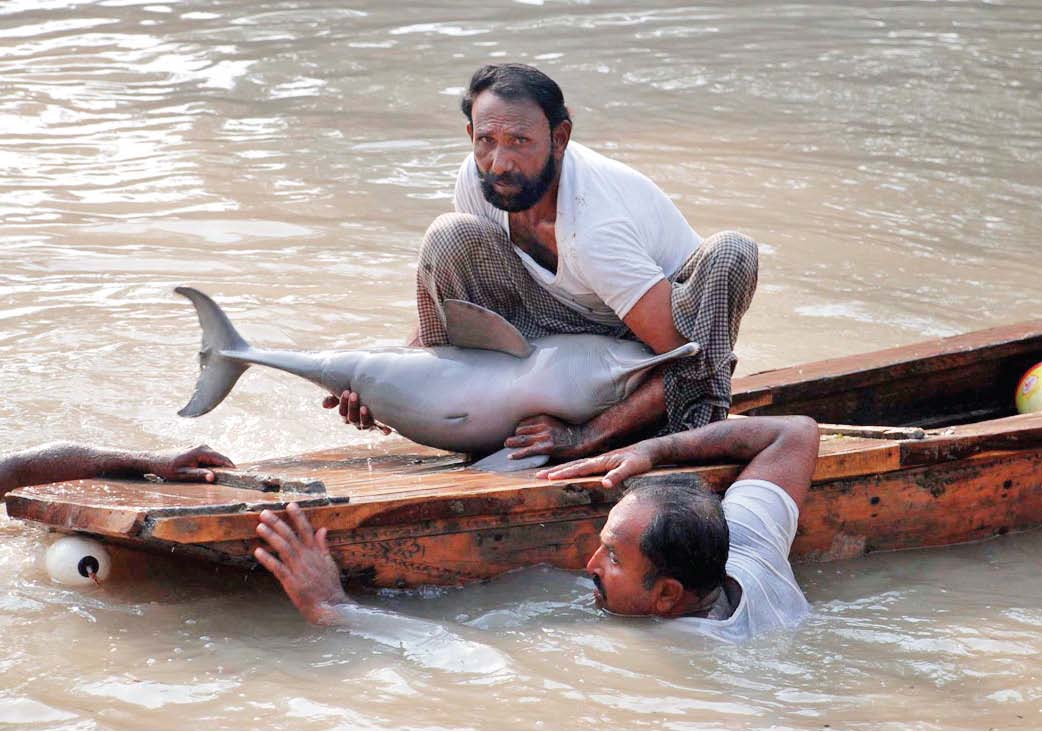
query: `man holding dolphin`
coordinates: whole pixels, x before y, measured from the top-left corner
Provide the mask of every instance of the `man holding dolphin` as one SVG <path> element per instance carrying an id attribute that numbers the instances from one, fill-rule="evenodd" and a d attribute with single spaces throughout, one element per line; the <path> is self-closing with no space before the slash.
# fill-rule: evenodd
<path id="1" fill-rule="evenodd" d="M 603 473 L 606 488 L 658 465 L 683 462 L 738 462 L 747 463 L 721 502 L 691 475 L 680 473 L 646 479 L 629 490 L 609 514 L 600 535 L 601 545 L 585 567 L 595 583 L 597 605 L 617 615 L 680 618 L 693 630 L 735 643 L 760 633 L 797 624 L 809 610 L 787 558 L 797 529 L 799 508 L 808 489 L 817 458 L 819 436 L 816 422 L 806 417 L 755 417 L 720 421 L 698 429 L 647 440 L 616 451 L 542 471 L 539 476 L 556 480 Z M 329 551 L 324 527 L 315 532 L 301 509 L 294 504 L 288 507 L 288 522 L 269 510 L 262 512 L 257 532 L 267 548 L 256 548 L 254 557 L 278 579 L 292 601 L 310 623 L 353 626 L 383 611 L 353 603 L 343 591 L 336 562 Z M 390 624 L 397 618 L 391 613 L 383 613 Z"/>
<path id="2" fill-rule="evenodd" d="M 660 188 L 638 172 L 571 141 L 572 122 L 558 84 L 537 69 L 519 64 L 486 65 L 475 72 L 461 102 L 474 152 L 462 164 L 455 183 L 454 212 L 437 218 L 427 232 L 420 250 L 417 279 L 418 332 L 413 345 L 433 347 L 447 342 L 442 302 L 449 299 L 470 301 L 501 314 L 529 339 L 556 333 L 593 333 L 638 340 L 659 354 L 691 341 L 701 346 L 700 354 L 665 367 L 625 401 L 582 425 L 572 425 L 547 415 L 532 415 L 505 443 L 517 458 L 538 454 L 567 459 L 595 453 L 664 425 L 673 433 L 724 418 L 729 410 L 731 374 L 736 360 L 733 351 L 740 321 L 751 301 L 758 276 L 756 243 L 737 232 L 723 232 L 702 240 Z M 339 406 L 345 420 L 363 428 L 374 426 L 376 417 L 349 392 L 326 399 L 325 407 Z"/>

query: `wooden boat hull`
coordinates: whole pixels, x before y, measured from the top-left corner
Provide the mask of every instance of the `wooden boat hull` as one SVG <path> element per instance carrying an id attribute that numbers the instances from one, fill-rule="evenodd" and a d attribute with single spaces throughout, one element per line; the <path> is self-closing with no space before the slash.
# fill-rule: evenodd
<path id="1" fill-rule="evenodd" d="M 1042 414 L 1011 415 L 1013 388 L 1023 371 L 1042 358 L 1042 320 L 880 352 L 772 371 L 735 380 L 734 411 L 738 414 L 806 413 L 826 423 L 854 421 L 854 425 L 824 424 L 819 461 L 801 516 L 792 559 L 822 561 L 855 557 L 868 552 L 952 544 L 1042 525 Z M 283 485 L 274 492 L 254 487 L 91 480 L 22 489 L 7 495 L 8 515 L 67 531 L 87 532 L 121 544 L 181 554 L 227 564 L 251 566 L 258 512 L 264 508 L 278 510 L 292 499 L 302 503 L 314 525 L 328 527 L 330 543 L 347 579 L 377 586 L 453 585 L 483 580 L 516 568 L 544 562 L 563 568 L 581 569 L 598 545 L 598 532 L 620 491 L 604 489 L 596 478 L 550 483 L 526 474 L 498 475 L 466 468 L 459 457 L 411 445 L 408 453 L 361 457 L 337 450 L 245 465 L 249 473 L 278 475 Z M 666 468 L 651 475 L 683 472 L 722 492 L 734 480 L 739 467 L 725 466 Z M 323 481 L 325 493 L 302 492 L 309 479 Z"/>

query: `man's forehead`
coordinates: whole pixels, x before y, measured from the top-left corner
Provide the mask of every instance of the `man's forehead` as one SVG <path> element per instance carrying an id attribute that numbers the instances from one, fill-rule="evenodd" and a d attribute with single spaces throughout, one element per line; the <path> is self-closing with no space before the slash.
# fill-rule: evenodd
<path id="1" fill-rule="evenodd" d="M 620 502 L 613 507 L 609 514 L 602 533 L 602 538 L 609 539 L 614 542 L 637 542 L 654 515 L 654 507 L 645 502 L 635 500 L 625 496 Z"/>
<path id="2" fill-rule="evenodd" d="M 474 125 L 504 123 L 520 125 L 533 125 L 548 126 L 548 121 L 541 107 L 533 100 L 526 98 L 509 99 L 500 96 L 493 91 L 487 90 L 477 95 L 472 108 L 472 117 Z"/>

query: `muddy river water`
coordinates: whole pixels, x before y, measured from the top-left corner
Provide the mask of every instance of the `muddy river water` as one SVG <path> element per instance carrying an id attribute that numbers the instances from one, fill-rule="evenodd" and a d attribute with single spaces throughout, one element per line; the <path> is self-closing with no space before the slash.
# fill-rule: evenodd
<path id="1" fill-rule="evenodd" d="M 979 2 L 698 3 L 527 0 L 489 3 L 302 0 L 0 0 L 0 451 L 62 438 L 147 449 L 206 441 L 240 461 L 348 444 L 378 451 L 389 440 L 347 429 L 322 409 L 314 386 L 270 372 L 252 371 L 225 405 L 197 421 L 176 417 L 194 384 L 197 330 L 191 310 L 171 289 L 189 283 L 219 296 L 243 331 L 259 343 L 306 349 L 398 344 L 412 325 L 414 261 L 420 235 L 433 217 L 450 207 L 454 172 L 468 149 L 457 97 L 474 67 L 497 58 L 536 63 L 561 83 L 575 119 L 575 139 L 633 165 L 663 186 L 700 233 L 739 228 L 762 242 L 760 287 L 739 339 L 740 373 L 896 345 L 1039 316 L 1042 212 L 1042 6 L 1032 0 Z M 415 619 L 350 631 L 309 628 L 267 577 L 151 559 L 104 588 L 82 592 L 52 584 L 41 565 L 46 533 L 0 516 L 0 728 L 655 727 L 1037 727 L 1042 725 L 1042 534 L 1032 532 L 972 545 L 797 568 L 814 613 L 801 629 L 732 648 L 689 635 L 668 623 L 605 618 L 594 609 L 585 577 L 539 567 L 471 588 L 363 596 L 363 604 L 396 610 Z"/>

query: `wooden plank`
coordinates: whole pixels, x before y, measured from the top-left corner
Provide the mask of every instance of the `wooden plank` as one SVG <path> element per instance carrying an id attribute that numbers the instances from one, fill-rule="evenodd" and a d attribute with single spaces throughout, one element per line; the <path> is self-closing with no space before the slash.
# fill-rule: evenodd
<path id="1" fill-rule="evenodd" d="M 609 492 L 600 485 L 599 479 L 587 481 L 582 485 L 537 481 L 530 475 L 492 475 L 478 471 L 468 471 L 480 474 L 480 487 L 450 491 L 426 489 L 388 495 L 354 497 L 350 504 L 311 507 L 305 510 L 315 528 L 325 528 L 334 533 L 375 526 L 399 525 L 407 532 L 414 532 L 426 522 L 444 521 L 457 522 L 466 517 L 485 516 L 522 516 L 526 514 L 615 501 L 617 497 L 607 498 Z M 181 543 L 206 543 L 225 540 L 249 540 L 254 537 L 259 512 L 234 512 L 204 516 L 179 516 L 159 517 L 149 522 L 148 536 L 157 540 Z"/>
<path id="2" fill-rule="evenodd" d="M 1042 446 L 1042 412 L 1014 416 L 967 425 L 962 425 L 933 432 L 924 440 L 903 443 L 901 447 L 901 465 L 906 466 L 928 465 L 939 462 L 967 457 L 987 451 L 1028 449 Z"/>
<path id="3" fill-rule="evenodd" d="M 524 515 L 532 511 L 559 510 L 572 506 L 602 503 L 609 501 L 598 477 L 561 483 L 534 479 L 534 471 L 505 474 L 492 474 L 471 469 L 457 469 L 450 473 L 439 471 L 436 476 L 445 480 L 436 482 L 422 481 L 389 487 L 385 476 L 365 473 L 365 483 L 375 480 L 381 485 L 378 491 L 366 492 L 350 474 L 355 467 L 322 474 L 330 493 L 352 490 L 349 506 L 315 506 L 306 512 L 316 528 L 324 527 L 333 532 L 353 530 L 360 527 L 393 522 L 412 527 L 423 521 L 444 520 L 455 521 L 466 516 L 511 515 L 524 524 Z M 859 438 L 823 439 L 815 481 L 890 471 L 901 468 L 901 447 L 899 441 Z M 256 514 L 239 510 L 232 512 L 217 512 L 209 516 L 160 516 L 150 513 L 148 535 L 157 540 L 181 543 L 206 543 L 224 540 L 251 540 L 254 536 L 257 520 Z M 740 469 L 737 465 L 664 467 L 652 473 L 693 473 L 707 485 L 725 485 L 733 481 Z"/>
<path id="4" fill-rule="evenodd" d="M 863 437 L 867 438 L 896 440 L 905 439 L 912 439 L 917 440 L 926 438 L 926 431 L 920 427 L 863 426 L 839 424 L 819 423 L 819 434 L 825 436 Z"/>
<path id="5" fill-rule="evenodd" d="M 1023 364 L 1001 360 L 975 361 L 928 375 L 889 376 L 884 370 L 877 380 L 861 384 L 847 384 L 840 380 L 822 380 L 780 388 L 773 396 L 776 403 L 748 411 L 749 415 L 805 414 L 825 423 L 846 423 L 903 426 L 948 425 L 967 420 L 975 411 L 992 419 L 1013 413 L 1012 396 L 1017 377 L 1036 356 L 1022 356 Z"/>
<path id="6" fill-rule="evenodd" d="M 801 511 L 800 528 L 791 554 L 797 559 L 823 561 L 855 557 L 868 552 L 952 544 L 1042 525 L 1042 451 L 987 453 L 966 459 L 899 471 L 883 475 L 844 479 L 813 487 Z"/>
<path id="7" fill-rule="evenodd" d="M 86 531 L 109 536 L 138 536 L 153 517 L 172 514 L 187 515 L 204 515 L 242 511 L 258 512 L 264 507 L 281 508 L 294 499 L 304 505 L 328 504 L 336 498 L 306 494 L 265 494 L 254 490 L 204 483 L 154 483 L 142 480 L 114 480 L 79 480 L 20 489 L 10 492 L 6 498 L 8 515 L 14 518 L 36 521 L 58 529 Z"/>
<path id="8" fill-rule="evenodd" d="M 426 533 L 451 533 L 460 529 L 464 518 L 496 516 L 495 526 L 546 522 L 545 517 L 531 518 L 536 513 L 550 511 L 562 512 L 577 506 L 605 505 L 604 514 L 617 499 L 618 493 L 602 488 L 599 477 L 553 483 L 534 479 L 532 474 L 491 475 L 477 471 L 460 471 L 460 475 L 480 482 L 467 488 L 460 487 L 458 478 L 452 490 L 424 488 L 374 496 L 357 496 L 346 506 L 316 506 L 306 511 L 315 528 L 326 527 L 333 535 L 379 526 L 397 526 L 404 535 L 417 536 Z M 205 516 L 150 517 L 147 536 L 158 541 L 195 544 L 255 539 L 257 513 L 239 511 Z M 818 481 L 898 469 L 900 465 L 900 446 L 899 442 L 848 438 L 822 442 L 822 457 L 814 477 Z M 667 473 L 686 473 L 696 475 L 704 484 L 722 490 L 734 480 L 741 467 L 734 465 L 694 467 L 671 467 L 653 471 L 652 476 Z"/>
<path id="9" fill-rule="evenodd" d="M 517 568 L 543 563 L 569 569 L 581 569 L 599 544 L 599 533 L 611 505 L 581 508 L 566 514 L 551 512 L 533 523 L 495 525 L 490 516 L 488 526 L 476 518 L 474 526 L 460 526 L 449 532 L 418 533 L 414 536 L 401 536 L 391 529 L 364 529 L 330 536 L 330 546 L 346 581 L 377 587 L 404 587 L 422 585 L 456 585 L 489 579 Z M 257 541 L 217 542 L 195 547 L 227 563 L 253 566 L 251 552 Z"/>
<path id="10" fill-rule="evenodd" d="M 824 436 L 821 441 L 818 460 L 813 477 L 814 482 L 819 482 L 846 477 L 877 474 L 898 470 L 901 466 L 901 442 L 896 440 L 887 440 L 839 436 Z"/>
<path id="11" fill-rule="evenodd" d="M 803 507 L 798 534 L 791 556 L 794 561 L 821 561 L 851 558 L 873 551 L 902 549 L 962 542 L 1042 525 L 1042 452 L 1016 453 L 990 453 L 933 466 L 900 470 L 880 476 L 864 475 L 814 483 Z M 604 494 L 605 502 L 529 514 L 526 522 L 514 514 L 477 516 L 407 525 L 387 522 L 332 534 L 332 548 L 347 578 L 378 586 L 451 585 L 487 579 L 510 569 L 543 561 L 565 569 L 581 569 L 598 544 L 598 535 L 615 496 Z M 733 480 L 735 469 L 690 469 L 720 492 Z M 252 541 L 209 544 L 213 551 L 238 552 L 247 562 Z M 580 480 L 573 490 L 588 485 Z"/>
<path id="12" fill-rule="evenodd" d="M 937 380 L 939 389 L 944 378 L 957 379 L 960 384 L 978 384 L 983 388 L 994 383 L 994 370 L 1012 358 L 1017 363 L 1009 369 L 1025 368 L 1042 356 L 1042 319 L 864 354 L 827 360 L 759 373 L 735 379 L 732 411 L 739 413 L 762 413 L 764 409 L 773 405 L 783 408 L 807 401 L 813 401 L 815 406 L 791 409 L 795 413 L 808 413 L 823 421 L 860 422 L 852 416 L 867 410 L 863 400 L 872 398 L 871 388 L 893 382 L 907 381 L 908 387 L 903 396 L 912 399 L 924 393 L 923 385 Z M 830 395 L 839 395 L 840 400 L 830 399 Z M 940 372 L 951 372 L 948 377 L 941 376 Z M 839 418 L 825 417 L 835 413 Z"/>
<path id="13" fill-rule="evenodd" d="M 980 360 L 992 360 L 1013 355 L 1038 353 L 1042 348 L 1042 320 L 1034 320 L 862 354 L 831 359 L 757 373 L 733 380 L 735 396 L 744 399 L 782 387 L 793 387 L 821 380 L 844 381 L 838 388 L 851 388 L 887 378 L 927 374 Z"/>
<path id="14" fill-rule="evenodd" d="M 393 495 L 405 492 L 450 490 L 457 485 L 465 487 L 481 479 L 474 477 L 487 475 L 476 471 L 465 471 L 463 457 L 457 454 L 431 451 L 417 455 L 401 454 L 380 454 L 360 457 L 348 447 L 303 455 L 296 459 L 283 459 L 247 465 L 250 470 L 270 470 L 291 479 L 302 474 L 320 476 L 329 496 Z M 416 446 L 421 452 L 429 449 Z"/>
<path id="15" fill-rule="evenodd" d="M 569 517 L 537 524 L 511 525 L 506 527 L 420 537 L 407 540 L 394 540 L 335 546 L 333 550 L 348 580 L 381 587 L 406 587 L 424 584 L 453 585 L 486 580 L 516 568 L 543 563 L 567 569 L 582 569 L 599 545 L 599 533 L 607 514 L 607 509 L 581 518 Z"/>
<path id="16" fill-rule="evenodd" d="M 12 494 L 11 516 L 63 527 L 109 534 L 130 534 L 160 542 L 195 544 L 253 539 L 259 512 L 265 508 L 280 510 L 293 499 L 306 508 L 313 523 L 335 532 L 394 522 L 410 528 L 423 521 L 450 520 L 483 515 L 516 515 L 522 524 L 526 513 L 607 502 L 597 477 L 565 484 L 536 480 L 533 471 L 502 475 L 458 467 L 460 458 L 441 457 L 417 466 L 402 456 L 386 456 L 381 460 L 351 458 L 339 461 L 346 453 L 328 451 L 322 455 L 323 468 L 317 469 L 314 457 L 304 457 L 295 470 L 288 462 L 277 467 L 282 474 L 306 473 L 321 476 L 329 491 L 324 497 L 307 494 L 265 494 L 224 485 L 167 483 L 154 484 L 137 481 L 82 481 L 23 489 Z M 899 442 L 858 438 L 823 439 L 816 480 L 889 471 L 901 467 Z M 657 472 L 692 472 L 710 486 L 732 481 L 739 466 L 668 467 Z M 404 476 L 399 473 L 406 464 L 416 469 Z M 352 507 L 342 505 L 350 499 Z"/>
<path id="17" fill-rule="evenodd" d="M 37 522 L 60 531 L 83 531 L 106 536 L 138 536 L 145 519 L 145 511 L 130 507 L 116 508 L 88 507 L 66 502 L 50 500 L 12 490 L 6 496 L 6 509 L 9 517 Z"/>
<path id="18" fill-rule="evenodd" d="M 619 492 L 603 490 L 597 478 L 551 483 L 524 476 L 507 476 L 507 484 L 419 501 L 404 494 L 393 500 L 375 494 L 349 504 L 306 508 L 314 524 L 331 528 L 331 544 L 348 577 L 376 585 L 456 584 L 494 576 L 504 571 L 542 561 L 573 569 L 581 568 L 597 544 L 597 534 Z M 801 515 L 801 529 L 792 553 L 795 559 L 840 559 L 871 551 L 964 541 L 1040 524 L 1042 515 L 1042 455 L 1036 451 L 988 453 L 928 466 L 900 467 L 901 449 L 911 442 L 848 438 L 823 439 L 819 468 Z M 218 561 L 251 565 L 257 511 L 210 515 L 177 515 L 150 517 L 135 508 L 146 500 L 140 496 L 124 496 L 124 507 L 105 516 L 95 513 L 86 521 L 76 513 L 85 506 L 47 503 L 63 510 L 41 520 L 61 528 L 80 528 L 146 547 L 174 549 Z M 736 478 L 738 465 L 659 469 L 655 474 L 690 473 L 720 492 Z M 1039 422 L 1033 417 L 1011 420 L 1022 428 L 1019 432 L 1034 439 Z M 198 505 L 228 489 L 199 485 Z M 991 425 L 977 432 L 1002 435 L 1003 425 Z M 63 491 L 53 485 L 43 491 L 57 497 Z M 193 486 L 161 486 L 182 492 Z M 970 435 L 969 426 L 951 431 Z"/>
<path id="19" fill-rule="evenodd" d="M 307 477 L 289 478 L 277 475 L 240 470 L 213 469 L 216 484 L 271 493 L 324 494 L 326 491 L 324 483 L 314 478 Z M 145 475 L 147 479 L 152 480 L 151 476 Z"/>

